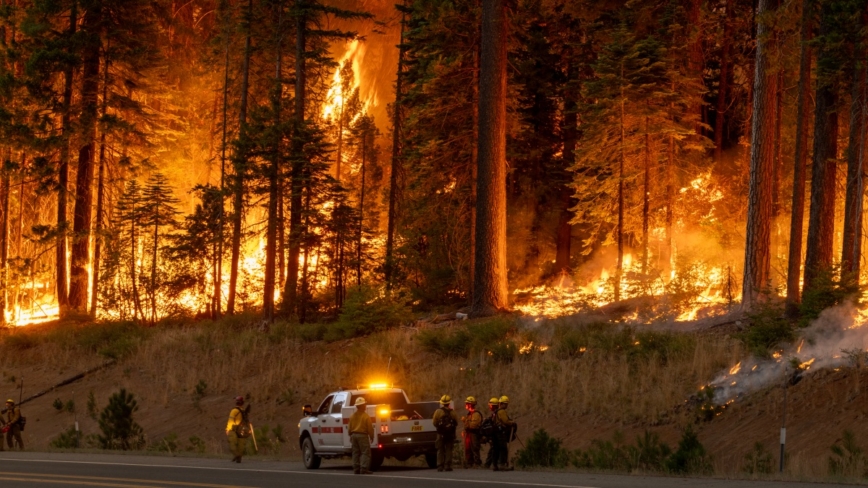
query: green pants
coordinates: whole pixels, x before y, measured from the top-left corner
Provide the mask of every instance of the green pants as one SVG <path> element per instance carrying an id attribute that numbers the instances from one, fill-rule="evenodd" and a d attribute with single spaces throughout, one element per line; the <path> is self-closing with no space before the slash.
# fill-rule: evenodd
<path id="1" fill-rule="evenodd" d="M 247 442 L 247 438 L 239 438 L 235 431 L 230 431 L 227 437 L 229 442 L 230 450 L 234 457 L 239 457 L 243 456 Z"/>
<path id="2" fill-rule="evenodd" d="M 452 469 L 452 465 L 453 449 L 455 441 L 455 437 L 448 437 L 438 434 L 435 442 L 435 446 L 437 450 L 437 464 L 438 470 L 448 469 Z"/>
<path id="3" fill-rule="evenodd" d="M 367 434 L 351 433 L 351 439 L 352 451 L 353 469 L 355 473 L 365 470 L 370 470 L 371 450 L 370 446 L 371 440 Z"/>
<path id="4" fill-rule="evenodd" d="M 7 443 L 9 448 L 12 449 L 15 447 L 13 441 L 17 441 L 18 446 L 20 450 L 24 450 L 24 445 L 21 433 L 20 425 L 15 424 L 7 431 L 6 436 Z"/>
<path id="5" fill-rule="evenodd" d="M 498 453 L 499 457 L 496 464 L 502 467 L 507 467 L 509 463 L 509 444 L 511 436 L 511 433 L 507 434 L 498 434 Z"/>
<path id="6" fill-rule="evenodd" d="M 476 466 L 482 464 L 481 457 L 481 435 L 477 432 L 464 431 L 464 444 L 465 466 L 470 467 Z"/>

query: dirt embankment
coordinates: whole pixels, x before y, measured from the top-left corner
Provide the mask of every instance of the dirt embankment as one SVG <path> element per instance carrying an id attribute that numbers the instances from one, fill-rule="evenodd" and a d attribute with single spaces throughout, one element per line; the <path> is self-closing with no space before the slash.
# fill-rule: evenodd
<path id="1" fill-rule="evenodd" d="M 85 435 L 99 433 L 98 422 L 88 414 L 88 398 L 92 394 L 100 411 L 112 393 L 123 387 L 135 394 L 140 406 L 134 417 L 143 427 L 151 447 L 194 449 L 189 438 L 198 436 L 207 454 L 227 453 L 223 431 L 234 395 L 247 395 L 254 406 L 252 419 L 256 427 L 270 426 L 270 432 L 259 443 L 264 453 L 297 457 L 296 426 L 304 402 L 316 403 L 332 388 L 360 384 L 388 376 L 415 398 L 430 399 L 447 392 L 458 398 L 473 394 L 483 402 L 492 395 L 508 394 L 512 400 L 510 408 L 521 424 L 520 436 L 525 439 L 535 429 L 544 428 L 571 449 L 589 447 L 592 439 L 610 439 L 619 430 L 628 444 L 649 429 L 675 448 L 684 426 L 693 421 L 695 411 L 683 401 L 741 353 L 728 336 L 706 334 L 695 337 L 661 360 L 658 351 L 645 358 L 587 351 L 583 356 L 561 359 L 553 351 L 521 357 L 509 363 L 493 362 L 485 357 L 447 358 L 424 351 L 415 330 L 402 330 L 339 343 L 302 344 L 278 329 L 267 333 L 231 327 L 196 325 L 150 330 L 119 350 L 126 351 L 116 364 L 26 404 L 23 410 L 28 419 L 25 440 L 33 449 L 44 449 L 77 418 Z M 862 440 L 868 432 L 865 419 L 868 408 L 868 370 L 847 369 L 814 371 L 788 390 L 787 435 L 790 472 L 797 475 L 824 475 L 830 446 L 849 428 Z M 59 339 L 50 327 L 28 331 L 30 339 L 13 338 L 24 331 L 7 332 L 0 343 L 0 394 L 18 399 L 17 383 L 24 377 L 26 397 L 105 361 L 106 347 L 115 347 L 111 334 L 96 346 L 73 335 Z M 697 424 L 700 438 L 713 457 L 717 473 L 737 472 L 758 440 L 777 458 L 779 433 L 783 412 L 783 391 L 776 386 L 740 399 L 711 421 Z M 54 399 L 75 404 L 74 412 L 54 408 Z M 277 441 L 273 429 L 280 425 L 285 443 Z M 174 433 L 177 446 L 161 441 Z M 555 340 L 537 332 L 537 340 Z"/>

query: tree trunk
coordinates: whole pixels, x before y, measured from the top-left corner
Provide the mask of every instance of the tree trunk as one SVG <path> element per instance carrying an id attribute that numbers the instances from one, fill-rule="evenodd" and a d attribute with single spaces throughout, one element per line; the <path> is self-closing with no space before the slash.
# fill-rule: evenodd
<path id="1" fill-rule="evenodd" d="M 772 222 L 776 229 L 774 238 L 777 243 L 780 237 L 779 227 L 777 224 L 777 219 L 780 215 L 781 210 L 780 199 L 781 186 L 780 181 L 783 175 L 782 144 L 782 127 L 784 79 L 783 71 L 779 71 L 776 84 L 775 103 L 774 144 L 774 160 L 773 191 Z"/>
<path id="2" fill-rule="evenodd" d="M 73 68 L 70 64 L 64 71 L 64 86 L 62 102 L 62 114 L 61 118 L 62 132 L 58 174 L 57 223 L 56 262 L 56 292 L 59 309 L 61 316 L 66 315 L 69 305 L 68 277 L 67 270 L 68 195 L 69 161 L 69 149 L 71 133 L 71 109 L 74 75 Z M 77 13 L 77 2 L 73 2 L 70 13 L 70 19 L 67 37 L 72 38 L 76 33 L 78 20 Z"/>
<path id="3" fill-rule="evenodd" d="M 575 203 L 568 176 L 566 181 L 561 185 L 559 202 L 560 206 L 557 229 L 556 246 L 556 255 L 554 269 L 555 274 L 566 274 L 570 272 L 571 264 L 572 222 L 573 214 L 571 209 Z M 578 137 L 578 106 L 577 93 L 575 89 L 565 88 L 564 93 L 564 113 L 562 121 L 563 153 L 563 164 L 566 174 L 570 175 L 570 169 L 575 163 L 575 153 Z M 571 63 L 567 71 L 569 81 L 574 80 L 576 68 Z"/>
<path id="4" fill-rule="evenodd" d="M 702 46 L 703 35 L 701 24 L 701 8 L 702 0 L 690 0 L 688 15 L 691 28 L 691 36 L 689 50 L 689 60 L 690 76 L 697 78 L 702 85 L 704 63 L 703 59 Z M 697 121 L 694 126 L 694 130 L 697 135 L 702 135 L 703 130 L 701 122 L 704 122 L 704 106 L 696 98 L 691 108 L 691 112 L 697 116 Z"/>
<path id="5" fill-rule="evenodd" d="M 263 308 L 264 318 L 269 322 L 273 321 L 275 313 L 274 299 L 276 267 L 278 202 L 278 177 L 280 161 L 281 137 L 279 129 L 281 114 L 281 103 L 282 91 L 281 72 L 282 60 L 280 35 L 279 33 L 276 49 L 276 62 L 274 86 L 273 105 L 275 130 L 274 153 L 269 166 L 268 175 L 268 209 L 266 239 L 266 257 L 264 283 Z M 282 2 L 278 2 L 278 27 L 282 25 Z"/>
<path id="6" fill-rule="evenodd" d="M 399 193 L 398 182 L 399 173 L 401 169 L 401 130 L 402 124 L 401 109 L 405 46 L 404 45 L 404 37 L 406 18 L 406 12 L 401 10 L 401 30 L 399 46 L 399 54 L 395 90 L 395 98 L 392 122 L 393 126 L 392 149 L 390 171 L 386 241 L 384 271 L 387 292 L 392 289 L 394 276 L 394 237 L 397 222 L 397 202 Z M 406 7 L 406 0 L 403 6 Z"/>
<path id="7" fill-rule="evenodd" d="M 0 325 L 5 325 L 7 320 L 6 318 L 8 277 L 8 268 L 9 214 L 10 206 L 9 202 L 10 184 L 10 179 L 9 170 L 4 163 L 4 168 L 2 168 L 2 185 L 0 199 L 2 202 L 2 216 L 0 216 Z M 11 160 L 11 148 L 4 159 Z"/>
<path id="8" fill-rule="evenodd" d="M 804 291 L 811 289 L 818 275 L 830 271 L 833 251 L 834 210 L 836 183 L 837 131 L 837 106 L 836 87 L 828 80 L 820 79 L 818 83 L 816 96 L 811 189 L 808 232 L 804 276 Z M 823 15 L 821 26 L 821 35 L 827 34 L 837 28 L 830 21 L 827 15 Z M 818 65 L 826 64 L 830 54 L 821 48 L 818 54 Z"/>
<path id="9" fill-rule="evenodd" d="M 841 261 L 841 281 L 854 281 L 858 285 L 861 257 L 864 186 L 864 145 L 866 109 L 866 69 L 863 51 L 858 53 L 858 59 L 854 67 L 853 85 L 851 91 L 850 123 L 849 140 L 847 155 L 847 172 L 842 256 Z"/>
<path id="10" fill-rule="evenodd" d="M 812 29 L 810 0 L 802 0 L 801 36 L 797 113 L 797 122 L 794 161 L 794 174 L 787 274 L 787 291 L 786 300 L 788 315 L 793 316 L 796 312 L 797 306 L 800 301 L 800 286 L 802 255 L 807 156 L 811 114 L 810 108 L 811 96 L 811 50 L 809 43 L 812 37 Z"/>
<path id="11" fill-rule="evenodd" d="M 140 313 L 144 319 L 144 316 L 142 310 L 137 280 L 137 256 L 136 252 L 137 248 L 136 218 L 135 214 L 139 211 L 135 207 L 135 203 L 133 203 L 131 223 L 131 239 L 130 246 L 131 250 L 130 271 L 133 294 L 134 320 L 138 321 Z"/>
<path id="12" fill-rule="evenodd" d="M 360 172 L 360 192 L 359 215 L 357 242 L 357 286 L 361 288 L 362 279 L 363 241 L 364 208 L 365 200 L 366 168 L 367 144 L 368 133 L 366 128 L 362 133 L 362 158 Z"/>
<path id="13" fill-rule="evenodd" d="M 770 281 L 772 194 L 774 167 L 774 118 L 777 78 L 772 69 L 770 58 L 775 49 L 774 38 L 769 31 L 769 26 L 764 22 L 760 21 L 757 27 L 757 41 L 755 70 L 749 188 L 742 307 L 747 310 L 751 309 L 760 298 Z M 757 18 L 761 19 L 776 8 L 776 0 L 760 0 Z"/>
<path id="14" fill-rule="evenodd" d="M 217 263 L 217 267 L 214 282 L 212 316 L 215 320 L 219 318 L 222 313 L 222 276 L 224 249 L 225 213 L 226 163 L 228 108 L 229 64 L 229 39 L 227 35 L 225 53 L 222 118 L 222 137 L 220 183 L 220 198 L 217 242 L 218 242 L 216 259 Z"/>
<path id="15" fill-rule="evenodd" d="M 286 280 L 284 292 L 284 313 L 288 315 L 296 312 L 298 296 L 299 260 L 301 250 L 303 193 L 305 161 L 304 149 L 300 133 L 304 130 L 305 116 L 306 62 L 305 63 L 307 21 L 304 11 L 304 0 L 297 0 L 296 7 L 296 42 L 295 75 L 296 79 L 293 121 L 295 134 L 293 138 L 290 198 L 290 236 Z"/>
<path id="16" fill-rule="evenodd" d="M 88 269 L 90 236 L 92 215 L 92 190 L 100 77 L 101 35 L 102 10 L 100 3 L 95 3 L 84 15 L 83 30 L 86 34 L 82 74 L 81 103 L 82 107 L 79 119 L 80 133 L 82 137 L 77 169 L 75 204 L 73 220 L 73 238 L 71 256 L 69 302 L 70 308 L 79 313 L 87 313 L 88 309 L 89 274 Z"/>
<path id="17" fill-rule="evenodd" d="M 723 136 L 725 124 L 725 117 L 729 87 L 729 80 L 730 60 L 733 14 L 735 8 L 733 0 L 725 0 L 725 17 L 722 42 L 720 64 L 720 75 L 718 87 L 718 96 L 716 102 L 714 137 L 714 161 L 720 163 L 723 146 Z"/>
<path id="18" fill-rule="evenodd" d="M 93 265 L 93 277 L 91 285 L 91 294 L 90 315 L 94 320 L 97 315 L 101 254 L 103 226 L 105 166 L 106 130 L 100 130 L 100 135 L 98 175 L 97 187 L 97 196 L 95 222 Z M 103 85 L 101 106 L 100 111 L 101 117 L 105 117 L 107 109 L 109 74 L 109 60 L 107 56 L 103 68 Z"/>
<path id="19" fill-rule="evenodd" d="M 506 15 L 505 0 L 482 0 L 482 23 L 479 115 L 479 144 L 477 194 L 477 216 L 472 314 L 476 316 L 490 315 L 508 308 L 506 248 L 506 77 L 508 28 Z"/>
<path id="20" fill-rule="evenodd" d="M 159 205 L 157 205 L 155 211 L 155 220 L 153 232 L 152 260 L 151 265 L 150 288 L 151 314 L 151 325 L 155 325 L 157 316 L 156 307 L 156 298 L 157 292 L 156 279 L 157 271 L 158 249 L 159 236 L 158 232 L 159 228 Z"/>
<path id="21" fill-rule="evenodd" d="M 227 303 L 227 314 L 234 314 L 241 248 L 241 239 L 243 219 L 244 187 L 247 154 L 237 154 L 235 158 L 235 174 L 233 180 L 233 197 L 232 242 L 230 270 L 230 280 Z M 246 125 L 248 102 L 250 62 L 251 52 L 251 28 L 253 4 L 253 0 L 248 0 L 247 15 L 245 22 L 246 37 L 242 70 L 242 78 L 241 95 L 239 111 L 239 137 L 244 138 L 247 130 Z"/>
<path id="22" fill-rule="evenodd" d="M 620 301 L 621 281 L 623 270 L 624 240 L 624 182 L 625 160 L 625 109 L 624 90 L 623 85 L 624 81 L 624 66 L 622 61 L 621 68 L 620 113 L 619 120 L 619 155 L 618 178 L 617 201 L 617 223 L 616 232 L 617 254 L 616 267 L 614 279 L 614 302 Z"/>

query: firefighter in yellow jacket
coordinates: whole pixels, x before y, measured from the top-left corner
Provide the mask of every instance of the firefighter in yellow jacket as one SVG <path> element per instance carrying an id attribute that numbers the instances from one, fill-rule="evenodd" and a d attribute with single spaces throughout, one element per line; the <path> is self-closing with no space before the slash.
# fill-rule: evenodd
<path id="1" fill-rule="evenodd" d="M 452 463 L 453 449 L 456 439 L 456 430 L 459 420 L 457 415 L 450 406 L 452 400 L 449 395 L 443 395 L 440 401 L 441 407 L 433 414 L 433 423 L 437 431 L 437 436 L 435 444 L 437 451 L 437 471 L 452 471 Z"/>
<path id="2" fill-rule="evenodd" d="M 370 470 L 371 454 L 371 450 L 370 445 L 374 438 L 374 432 L 372 420 L 366 411 L 366 401 L 364 397 L 360 397 L 355 400 L 354 404 L 356 410 L 349 419 L 349 431 L 352 448 L 353 469 L 355 474 L 373 474 Z"/>
<path id="3" fill-rule="evenodd" d="M 244 399 L 241 395 L 235 398 L 236 406 L 230 412 L 228 421 L 226 427 L 226 433 L 233 457 L 231 462 L 235 462 L 240 463 L 247 443 L 247 436 L 249 432 L 249 426 L 245 418 L 246 411 L 243 409 Z"/>
<path id="4" fill-rule="evenodd" d="M 480 451 L 481 447 L 481 437 L 480 428 L 483 421 L 482 415 L 476 408 L 477 403 L 475 397 L 469 395 L 465 402 L 466 415 L 462 417 L 463 425 L 465 464 L 466 468 L 474 468 L 482 466 Z"/>
<path id="5" fill-rule="evenodd" d="M 510 471 L 514 468 L 509 466 L 509 442 L 511 441 L 517 426 L 516 422 L 511 419 L 507 411 L 509 402 L 509 398 L 505 395 L 500 397 L 499 402 L 499 406 L 495 417 L 497 430 L 496 436 L 498 441 L 499 455 L 495 460 L 493 470 Z"/>
<path id="6" fill-rule="evenodd" d="M 21 433 L 21 428 L 20 424 L 21 420 L 21 412 L 19 407 L 15 406 L 14 400 L 8 399 L 6 402 L 6 414 L 5 425 L 8 426 L 8 430 L 6 434 L 6 440 L 10 450 L 14 448 L 14 441 L 17 443 L 20 450 L 24 450 L 24 445 Z M 0 447 L 2 447 L 2 439 L 0 439 Z"/>

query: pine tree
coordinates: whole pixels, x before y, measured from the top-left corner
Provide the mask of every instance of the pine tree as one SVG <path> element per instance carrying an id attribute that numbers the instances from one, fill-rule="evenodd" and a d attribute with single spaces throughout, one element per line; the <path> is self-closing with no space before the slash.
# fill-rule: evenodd
<path id="1" fill-rule="evenodd" d="M 145 442 L 143 430 L 139 424 L 133 419 L 133 414 L 138 411 L 138 404 L 132 393 L 128 393 L 126 389 L 122 388 L 109 398 L 109 403 L 101 413 L 98 422 L 102 434 L 96 437 L 102 449 L 111 449 L 128 450 L 141 448 Z"/>
<path id="2" fill-rule="evenodd" d="M 159 289 L 162 283 L 158 281 L 158 273 L 161 251 L 161 239 L 174 230 L 177 224 L 176 219 L 178 213 L 176 206 L 180 201 L 173 195 L 173 191 L 164 175 L 159 172 L 153 172 L 148 178 L 142 191 L 141 224 L 144 228 L 150 229 L 150 242 L 151 250 L 150 263 L 151 267 L 148 291 L 150 298 L 150 321 L 153 326 L 157 319 L 157 304 Z"/>

